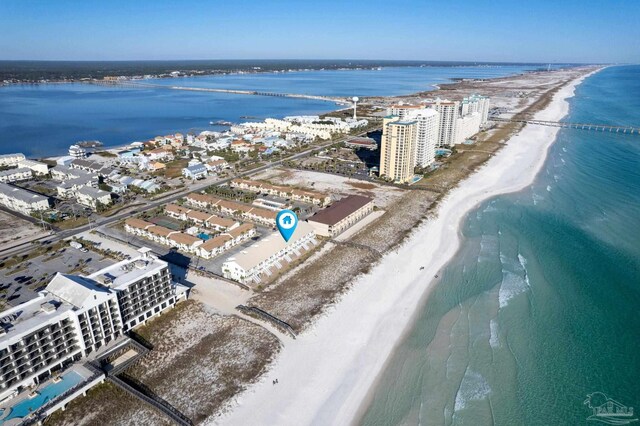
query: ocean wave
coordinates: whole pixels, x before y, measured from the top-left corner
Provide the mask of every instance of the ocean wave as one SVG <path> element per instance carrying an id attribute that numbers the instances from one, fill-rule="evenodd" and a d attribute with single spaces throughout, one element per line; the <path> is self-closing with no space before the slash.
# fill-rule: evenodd
<path id="1" fill-rule="evenodd" d="M 492 201 L 487 205 L 483 211 L 484 212 L 491 212 L 499 210 L 494 206 L 495 202 L 495 201 L 496 200 Z"/>
<path id="2" fill-rule="evenodd" d="M 518 253 L 518 259 L 523 271 L 524 275 L 524 280 L 528 287 L 530 287 L 530 284 L 528 272 L 526 267 L 527 263 L 527 260 L 522 254 Z"/>
<path id="3" fill-rule="evenodd" d="M 493 348 L 498 348 L 500 345 L 499 337 L 498 332 L 498 323 L 496 319 L 492 319 L 490 322 L 490 334 L 489 343 L 492 349 Z"/>
<path id="4" fill-rule="evenodd" d="M 551 186 L 549 185 L 547 185 L 546 190 L 549 192 L 551 192 Z"/>
<path id="5" fill-rule="evenodd" d="M 487 398 L 491 393 L 491 389 L 485 378 L 479 373 L 471 371 L 467 369 L 461 383 L 455 398 L 454 412 L 464 409 L 467 403 L 471 401 L 477 401 Z"/>
<path id="6" fill-rule="evenodd" d="M 538 194 L 534 193 L 532 193 L 532 196 L 533 204 L 536 205 L 539 203 L 537 202 L 544 200 L 544 197 Z"/>
<path id="7" fill-rule="evenodd" d="M 503 278 L 500 286 L 498 298 L 499 298 L 499 306 L 501 309 L 507 306 L 510 300 L 527 291 L 529 287 L 527 280 L 518 274 L 510 271 L 503 271 Z"/>
<path id="8" fill-rule="evenodd" d="M 499 252 L 499 241 L 497 236 L 493 235 L 489 235 L 483 234 L 481 238 L 480 245 L 480 251 L 478 255 L 478 261 L 487 261 L 495 259 Z"/>

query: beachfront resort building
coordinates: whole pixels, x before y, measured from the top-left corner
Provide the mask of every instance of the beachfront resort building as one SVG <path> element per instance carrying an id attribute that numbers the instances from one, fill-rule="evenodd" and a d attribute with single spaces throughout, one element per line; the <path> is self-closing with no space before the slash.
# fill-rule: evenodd
<path id="1" fill-rule="evenodd" d="M 30 215 L 34 212 L 47 210 L 50 206 L 50 201 L 48 197 L 28 191 L 24 189 L 2 183 L 0 183 L 0 204 L 10 209 L 26 215 Z"/>
<path id="2" fill-rule="evenodd" d="M 21 389 L 46 380 L 53 372 L 61 370 L 105 346 L 130 330 L 171 307 L 188 296 L 188 288 L 172 282 L 168 264 L 151 255 L 148 249 L 139 249 L 140 255 L 130 260 L 125 260 L 86 276 L 72 275 L 57 273 L 43 291 L 35 298 L 0 313 L 0 399 L 15 395 Z"/>
<path id="3" fill-rule="evenodd" d="M 253 245 L 230 257 L 223 263 L 222 270 L 224 277 L 246 284 L 258 284 L 273 276 L 286 266 L 313 248 L 317 243 L 316 236 L 312 226 L 305 222 L 300 221 L 288 243 L 276 232 L 270 234 Z"/>
<path id="4" fill-rule="evenodd" d="M 414 120 L 402 120 L 396 116 L 386 116 L 383 121 L 383 132 L 381 146 L 380 169 L 380 176 L 398 183 L 405 183 L 411 180 L 414 175 L 418 122 Z"/>
<path id="5" fill-rule="evenodd" d="M 488 122 L 488 116 L 490 108 L 490 98 L 485 96 L 475 94 L 470 96 L 463 99 L 461 106 L 460 115 L 464 116 L 476 113 L 480 114 L 480 123 L 482 127 Z"/>
<path id="6" fill-rule="evenodd" d="M 459 102 L 454 101 L 443 100 L 439 98 L 434 101 L 428 103 L 425 105 L 429 108 L 435 109 L 439 114 L 439 120 L 438 147 L 449 147 L 454 145 L 455 138 L 456 120 L 459 115 Z"/>
<path id="7" fill-rule="evenodd" d="M 397 116 L 401 119 L 405 119 L 408 114 L 425 109 L 425 105 L 423 104 L 416 105 L 410 104 L 399 103 L 394 105 L 387 109 L 387 115 Z"/>
<path id="8" fill-rule="evenodd" d="M 435 109 L 424 109 L 413 110 L 407 115 L 407 119 L 416 121 L 417 125 L 416 140 L 415 147 L 416 151 L 415 156 L 415 165 L 424 168 L 434 162 L 435 158 L 435 151 L 438 143 L 439 123 L 439 114 Z"/>
<path id="9" fill-rule="evenodd" d="M 474 135 L 480 130 L 481 122 L 481 116 L 479 112 L 475 112 L 459 117 L 455 120 L 455 130 L 453 136 L 454 137 L 452 145 L 457 145 L 463 143 Z"/>
<path id="10" fill-rule="evenodd" d="M 325 237 L 335 237 L 354 225 L 368 215 L 374 210 L 374 203 L 372 198 L 359 195 L 350 195 L 335 202 L 329 207 L 318 212 L 308 219 L 308 223 L 312 226 L 316 234 Z"/>

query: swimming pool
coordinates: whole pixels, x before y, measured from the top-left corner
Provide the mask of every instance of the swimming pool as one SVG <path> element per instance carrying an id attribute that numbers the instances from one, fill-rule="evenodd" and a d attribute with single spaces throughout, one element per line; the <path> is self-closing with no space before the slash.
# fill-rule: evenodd
<path id="1" fill-rule="evenodd" d="M 85 379 L 76 372 L 72 371 L 61 376 L 62 380 L 57 383 L 53 383 L 53 382 L 41 389 L 38 389 L 39 395 L 33 398 L 28 398 L 9 408 L 10 411 L 8 416 L 0 420 L 0 424 L 2 424 L 8 420 L 15 418 L 21 418 L 25 417 L 45 404 L 49 401 L 57 397 L 81 382 Z"/>
<path id="2" fill-rule="evenodd" d="M 206 241 L 211 238 L 210 235 L 209 235 L 205 233 L 201 233 L 197 235 L 197 237 L 205 241 Z"/>

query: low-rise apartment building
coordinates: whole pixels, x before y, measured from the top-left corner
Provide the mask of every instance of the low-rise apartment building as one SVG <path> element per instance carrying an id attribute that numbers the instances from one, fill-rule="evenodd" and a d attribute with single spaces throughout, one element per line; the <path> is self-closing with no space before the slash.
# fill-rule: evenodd
<path id="1" fill-rule="evenodd" d="M 13 153 L 11 154 L 4 154 L 0 155 L 0 166 L 15 166 L 21 161 L 25 160 L 25 155 L 21 153 Z"/>
<path id="2" fill-rule="evenodd" d="M 19 168 L 14 168 L 6 170 L 0 171 L 0 183 L 6 183 L 22 181 L 31 179 L 33 176 L 32 170 L 28 168 L 22 167 L 17 167 Z"/>
<path id="3" fill-rule="evenodd" d="M 308 219 L 308 223 L 312 226 L 316 234 L 327 237 L 335 237 L 343 232 L 374 211 L 374 203 L 372 198 L 359 195 L 350 195 L 335 202 L 329 207 L 318 212 Z"/>
<path id="4" fill-rule="evenodd" d="M 208 171 L 207 167 L 203 164 L 195 164 L 190 166 L 189 166 L 182 169 L 182 176 L 186 177 L 186 178 L 194 180 L 206 178 Z"/>
<path id="5" fill-rule="evenodd" d="M 111 197 L 111 193 L 106 191 L 88 186 L 85 186 L 75 191 L 75 195 L 76 201 L 80 204 L 90 207 L 95 210 L 97 209 L 99 205 L 107 206 L 111 204 L 112 199 Z"/>
<path id="6" fill-rule="evenodd" d="M 270 277 L 302 255 L 317 244 L 316 236 L 312 226 L 305 222 L 300 222 L 290 240 L 286 242 L 278 233 L 273 233 L 237 254 L 230 257 L 223 263 L 222 270 L 224 277 L 246 284 L 257 284 Z"/>
<path id="7" fill-rule="evenodd" d="M 235 228 L 208 240 L 198 247 L 198 255 L 206 259 L 212 258 L 228 250 L 233 247 L 246 241 L 252 238 L 257 234 L 256 227 L 251 224 L 243 224 Z"/>
<path id="8" fill-rule="evenodd" d="M 244 224 L 227 229 L 224 233 L 205 240 L 189 234 L 173 230 L 136 218 L 130 218 L 125 221 L 124 227 L 126 232 L 149 239 L 155 242 L 177 248 L 185 252 L 195 254 L 208 259 L 216 256 L 234 246 L 240 244 L 256 235 L 257 231 L 253 224 Z"/>
<path id="9" fill-rule="evenodd" d="M 220 199 L 211 195 L 198 193 L 191 193 L 186 196 L 185 201 L 190 205 L 202 209 L 208 209 L 243 218 L 243 219 L 263 224 L 269 226 L 275 226 L 275 220 L 277 213 L 273 211 L 263 208 L 251 206 L 233 201 Z"/>
<path id="10" fill-rule="evenodd" d="M 271 195 L 319 205 L 328 205 L 331 201 L 331 197 L 327 194 L 316 191 L 298 189 L 282 185 L 274 185 L 263 182 L 244 179 L 233 179 L 230 185 L 237 188 L 259 193 L 265 193 Z"/>
<path id="11" fill-rule="evenodd" d="M 10 209 L 26 215 L 32 214 L 33 212 L 47 210 L 50 206 L 50 201 L 48 197 L 38 194 L 36 194 L 27 190 L 2 183 L 0 183 L 0 204 Z"/>
<path id="12" fill-rule="evenodd" d="M 176 204 L 169 204 L 165 206 L 165 213 L 171 217 L 179 220 L 192 222 L 196 225 L 201 226 L 219 231 L 223 231 L 238 226 L 238 223 L 231 219 L 223 218 L 213 214 L 183 207 Z"/>
<path id="13" fill-rule="evenodd" d="M 17 167 L 23 168 L 27 168 L 31 169 L 34 175 L 46 175 L 49 169 L 47 164 L 32 160 L 26 159 L 19 162 Z"/>

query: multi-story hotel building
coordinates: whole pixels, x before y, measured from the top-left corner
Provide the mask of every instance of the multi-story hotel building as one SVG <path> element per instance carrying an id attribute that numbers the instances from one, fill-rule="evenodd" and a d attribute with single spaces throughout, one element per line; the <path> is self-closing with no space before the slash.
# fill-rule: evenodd
<path id="1" fill-rule="evenodd" d="M 393 105 L 387 109 L 387 115 L 397 116 L 401 119 L 405 119 L 411 113 L 426 109 L 424 104 L 417 105 L 407 104 L 403 104 L 401 103 Z"/>
<path id="2" fill-rule="evenodd" d="M 485 96 L 475 94 L 463 99 L 461 106 L 461 116 L 465 116 L 470 114 L 477 113 L 480 115 L 480 124 L 481 126 L 486 124 L 488 120 L 488 115 L 490 107 L 490 98 Z"/>
<path id="3" fill-rule="evenodd" d="M 407 115 L 407 119 L 417 121 L 417 127 L 416 144 L 415 165 L 421 167 L 426 167 L 435 161 L 435 150 L 438 144 L 439 124 L 439 113 L 433 109 L 420 109 L 412 111 Z"/>
<path id="4" fill-rule="evenodd" d="M 459 117 L 455 120 L 455 130 L 454 134 L 453 145 L 456 145 L 464 142 L 474 135 L 479 132 L 481 123 L 481 116 L 479 112 L 474 112 L 469 114 Z"/>
<path id="5" fill-rule="evenodd" d="M 427 106 L 436 110 L 439 114 L 439 120 L 438 147 L 448 147 L 454 145 L 456 120 L 459 115 L 459 102 L 454 101 L 443 100 L 439 98 L 434 101 L 427 103 Z"/>
<path id="6" fill-rule="evenodd" d="M 172 282 L 167 263 L 152 256 L 147 249 L 140 249 L 140 255 L 134 259 L 122 261 L 85 277 L 58 273 L 36 298 L 0 313 L 0 398 L 5 398 L 25 387 L 46 380 L 53 372 L 64 368 L 98 350 L 136 326 L 144 323 L 187 296 L 187 289 Z"/>
<path id="7" fill-rule="evenodd" d="M 401 120 L 396 116 L 386 116 L 383 122 L 383 132 L 381 146 L 380 171 L 380 176 L 401 183 L 409 181 L 414 176 L 414 172 L 417 137 L 417 121 L 413 120 Z"/>

